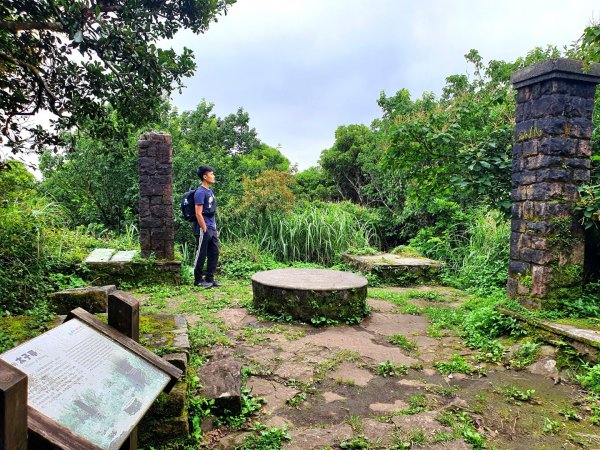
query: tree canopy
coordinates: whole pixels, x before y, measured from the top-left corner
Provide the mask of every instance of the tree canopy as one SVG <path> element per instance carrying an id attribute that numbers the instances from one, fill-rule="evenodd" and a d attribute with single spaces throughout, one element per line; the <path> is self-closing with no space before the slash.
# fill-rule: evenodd
<path id="1" fill-rule="evenodd" d="M 196 68 L 192 51 L 186 48 L 179 54 L 173 50 L 156 47 L 157 40 L 172 38 L 182 28 L 201 33 L 236 0 L 7 0 L 0 3 L 0 118 L 2 142 L 16 152 L 26 149 L 40 151 L 46 146 L 59 146 L 74 135 L 63 133 L 93 122 L 91 129 L 97 137 L 124 136 L 126 126 L 139 126 L 154 120 L 164 95 L 183 86 L 183 79 L 191 75 Z M 44 110 L 53 114 L 49 128 L 33 124 L 27 120 Z"/>

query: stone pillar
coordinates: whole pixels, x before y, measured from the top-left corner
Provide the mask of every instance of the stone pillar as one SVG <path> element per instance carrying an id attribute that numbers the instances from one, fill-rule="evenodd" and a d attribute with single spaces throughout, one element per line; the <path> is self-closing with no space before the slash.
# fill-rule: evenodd
<path id="1" fill-rule="evenodd" d="M 174 260 L 174 242 L 172 168 L 172 136 L 161 132 L 150 132 L 142 135 L 138 142 L 138 159 L 140 194 L 140 201 L 139 205 L 140 213 L 140 234 L 141 256 L 148 257 L 152 255 L 159 259 Z"/>
<path id="2" fill-rule="evenodd" d="M 581 62 L 567 59 L 555 59 L 525 68 L 513 74 L 511 80 L 517 92 L 517 102 L 513 150 L 512 199 L 512 229 L 510 243 L 510 259 L 507 292 L 509 296 L 516 297 L 526 306 L 536 308 L 551 308 L 557 300 L 565 300 L 583 281 L 584 247 L 584 232 L 574 216 L 574 206 L 578 199 L 578 187 L 590 180 L 591 139 L 595 89 L 600 80 L 600 65 L 594 64 L 585 71 Z"/>

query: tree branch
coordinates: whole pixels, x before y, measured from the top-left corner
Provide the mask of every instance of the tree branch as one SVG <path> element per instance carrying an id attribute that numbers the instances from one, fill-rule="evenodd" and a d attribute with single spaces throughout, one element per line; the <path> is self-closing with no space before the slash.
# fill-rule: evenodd
<path id="1" fill-rule="evenodd" d="M 57 115 L 62 115 L 56 110 L 55 104 L 58 100 L 55 95 L 47 84 L 45 79 L 43 77 L 40 69 L 24 61 L 19 61 L 10 56 L 0 52 L 0 57 L 9 62 L 17 66 L 20 66 L 26 69 L 33 74 L 41 88 L 45 91 L 48 96 L 52 100 L 49 104 L 51 111 Z M 36 112 L 39 108 L 39 103 L 36 108 Z"/>
<path id="2" fill-rule="evenodd" d="M 15 32 L 31 30 L 65 31 L 64 30 L 63 24 L 55 22 L 12 22 L 0 21 L 0 30 Z"/>

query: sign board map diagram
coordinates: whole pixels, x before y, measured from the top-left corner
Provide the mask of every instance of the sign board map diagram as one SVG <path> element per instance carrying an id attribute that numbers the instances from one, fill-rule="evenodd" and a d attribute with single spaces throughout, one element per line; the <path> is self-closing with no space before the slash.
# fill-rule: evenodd
<path id="1" fill-rule="evenodd" d="M 155 366 L 80 320 L 73 319 L 29 341 L 0 355 L 1 359 L 27 374 L 29 379 L 28 396 L 29 406 L 101 448 L 111 450 L 119 448 L 159 394 L 168 384 L 170 377 Z"/>

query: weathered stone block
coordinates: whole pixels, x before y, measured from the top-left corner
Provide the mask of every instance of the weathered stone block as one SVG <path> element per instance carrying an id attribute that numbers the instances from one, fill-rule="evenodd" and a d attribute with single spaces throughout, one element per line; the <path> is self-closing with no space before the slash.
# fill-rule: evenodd
<path id="1" fill-rule="evenodd" d="M 544 237 L 540 237 L 534 234 L 525 233 L 521 235 L 521 239 L 519 243 L 520 247 L 525 247 L 536 250 L 548 250 L 548 240 Z"/>
<path id="2" fill-rule="evenodd" d="M 525 232 L 526 230 L 526 222 L 522 220 L 514 219 L 511 222 L 511 231 L 516 232 Z"/>
<path id="3" fill-rule="evenodd" d="M 539 100 L 532 102 L 529 116 L 525 119 L 538 118 L 544 118 L 548 116 L 558 116 L 563 115 L 569 104 L 570 96 L 563 94 L 558 94 L 550 96 L 542 96 Z"/>
<path id="4" fill-rule="evenodd" d="M 531 265 L 528 263 L 520 261 L 516 261 L 512 260 L 509 263 L 509 270 L 511 274 L 519 274 L 523 276 L 525 276 L 530 269 L 531 269 Z"/>
<path id="5" fill-rule="evenodd" d="M 546 155 L 561 156 L 572 156 L 576 155 L 578 146 L 578 140 L 565 137 L 542 137 L 539 141 L 539 152 Z"/>
<path id="6" fill-rule="evenodd" d="M 146 420 L 156 420 L 158 421 L 180 416 L 185 413 L 185 409 L 187 390 L 187 382 L 183 381 L 179 381 L 175 385 L 169 393 L 161 393 L 152 405 L 146 414 Z"/>
<path id="7" fill-rule="evenodd" d="M 581 183 L 581 184 L 589 182 L 590 178 L 590 170 L 588 169 L 576 169 L 574 170 L 573 171 L 572 178 L 570 181 L 577 183 Z"/>
<path id="8" fill-rule="evenodd" d="M 181 370 L 185 373 L 187 369 L 188 361 L 188 354 L 184 352 L 178 353 L 173 353 L 162 356 L 166 361 L 173 365 Z"/>
<path id="9" fill-rule="evenodd" d="M 563 197 L 564 189 L 564 183 L 556 182 L 541 182 L 530 186 L 528 191 L 529 195 L 529 199 L 536 201 L 540 201 L 556 199 Z"/>
<path id="10" fill-rule="evenodd" d="M 209 362 L 198 371 L 198 376 L 203 387 L 203 393 L 206 398 L 214 400 L 214 407 L 213 412 L 217 415 L 224 415 L 226 410 L 232 415 L 238 415 L 241 411 L 241 386 L 242 384 L 241 365 L 240 361 L 232 357 L 227 357 Z"/>
<path id="11" fill-rule="evenodd" d="M 574 118 L 568 120 L 564 135 L 577 138 L 591 139 L 593 129 L 592 124 L 590 120 L 586 118 Z"/>
<path id="12" fill-rule="evenodd" d="M 108 295 L 116 290 L 116 285 L 107 285 L 105 286 L 95 286 L 80 288 L 68 289 L 50 294 L 49 297 L 49 306 L 59 315 L 63 315 L 67 314 L 74 309 L 80 307 L 91 313 L 107 313 Z"/>
<path id="13" fill-rule="evenodd" d="M 566 182 L 571 180 L 571 171 L 566 168 L 550 168 L 546 169 L 542 169 L 537 171 L 536 176 L 536 182 L 546 182 L 557 181 Z"/>
<path id="14" fill-rule="evenodd" d="M 541 250 L 536 250 L 528 248 L 520 248 L 520 255 L 523 261 L 528 262 L 535 264 L 541 265 L 545 265 L 556 260 L 555 256 L 552 252 Z"/>
<path id="15" fill-rule="evenodd" d="M 564 117 L 543 117 L 535 120 L 535 128 L 543 135 L 568 135 L 570 125 L 568 119 Z"/>
<path id="16" fill-rule="evenodd" d="M 529 231 L 536 232 L 542 234 L 544 234 L 548 232 L 552 229 L 552 223 L 547 221 L 535 221 L 531 222 L 527 222 L 526 225 L 526 230 Z"/>
<path id="17" fill-rule="evenodd" d="M 592 148 L 591 141 L 589 140 L 580 140 L 574 142 L 578 142 L 576 154 L 576 156 L 583 157 L 590 157 L 592 153 Z"/>
<path id="18" fill-rule="evenodd" d="M 564 163 L 564 158 L 560 156 L 552 156 L 540 154 L 532 157 L 525 158 L 521 160 L 524 164 L 523 170 L 534 170 L 542 168 L 547 168 L 555 166 L 560 166 Z"/>
<path id="19" fill-rule="evenodd" d="M 509 274 L 507 281 L 507 295 L 510 297 L 515 297 L 517 294 L 517 283 L 516 279 Z"/>

